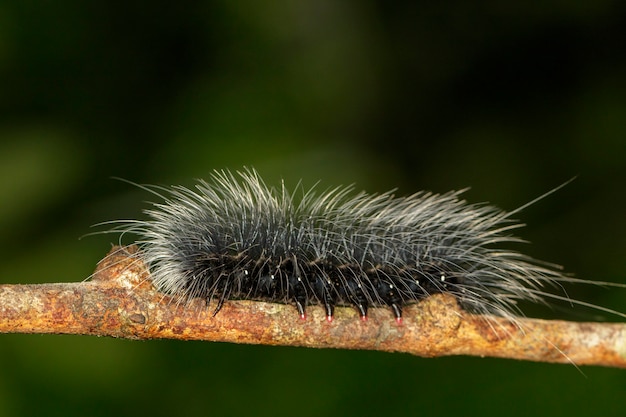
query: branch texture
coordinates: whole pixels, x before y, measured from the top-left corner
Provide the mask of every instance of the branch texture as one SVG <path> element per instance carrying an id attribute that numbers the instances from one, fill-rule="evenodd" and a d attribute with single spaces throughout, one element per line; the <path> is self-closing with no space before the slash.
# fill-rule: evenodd
<path id="1" fill-rule="evenodd" d="M 521 318 L 516 325 L 502 318 L 469 314 L 458 307 L 454 297 L 447 295 L 435 295 L 415 305 L 406 307 L 402 324 L 398 324 L 387 309 L 371 309 L 366 321 L 361 320 L 353 308 L 336 308 L 334 321 L 328 323 L 322 307 L 309 307 L 306 320 L 299 319 L 293 306 L 252 301 L 227 301 L 215 317 L 202 299 L 198 299 L 184 305 L 176 303 L 152 287 L 148 270 L 136 254 L 136 247 L 115 248 L 100 262 L 92 280 L 86 282 L 31 285 L 0 285 L 0 333 L 48 333 L 93 335 L 132 339 L 156 339 L 161 338 L 324 348 L 361 349 L 408 353 L 425 357 L 456 355 L 486 356 L 538 361 L 621 367 L 626 368 L 626 324 L 565 322 Z"/>

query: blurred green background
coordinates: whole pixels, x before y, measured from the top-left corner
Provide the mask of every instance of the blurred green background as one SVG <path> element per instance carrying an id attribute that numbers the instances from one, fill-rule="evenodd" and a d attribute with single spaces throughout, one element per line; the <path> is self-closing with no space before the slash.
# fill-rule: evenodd
<path id="1" fill-rule="evenodd" d="M 192 185 L 195 178 L 207 178 L 213 169 L 255 166 L 271 184 L 283 178 L 290 184 L 350 185 L 373 192 L 396 188 L 401 195 L 424 189 L 440 192 L 471 186 L 465 197 L 472 202 L 489 201 L 509 211 L 576 175 L 575 181 L 517 216 L 530 225 L 519 233 L 534 244 L 521 248 L 535 257 L 563 264 L 580 278 L 626 282 L 626 236 L 624 184 L 626 168 L 626 3 L 618 1 L 470 2 L 393 2 L 309 0 L 290 2 L 209 1 L 176 3 L 36 2 L 5 0 L 0 5 L 0 283 L 79 281 L 87 277 L 117 238 L 107 234 L 78 239 L 100 221 L 138 217 L 151 196 L 111 176 L 142 183 Z M 0 416 L 252 415 L 259 416 L 477 415 L 626 416 L 626 371 L 602 368 L 555 365 L 463 357 L 430 359 L 394 354 L 167 341 L 134 342 L 92 337 L 37 335 L 0 335 Z M 625 311 L 626 291 L 576 287 L 567 289 L 572 297 Z M 573 309 L 546 311 L 527 306 L 528 315 L 585 320 L 616 320 L 592 311 Z"/>

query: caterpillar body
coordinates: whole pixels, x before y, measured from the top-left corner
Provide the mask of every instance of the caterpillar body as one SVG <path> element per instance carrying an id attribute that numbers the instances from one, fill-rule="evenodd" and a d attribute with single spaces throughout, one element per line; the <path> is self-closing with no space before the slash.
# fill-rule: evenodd
<path id="1" fill-rule="evenodd" d="M 389 307 L 396 320 L 402 322 L 402 307 L 435 293 L 445 292 L 454 295 L 465 310 L 482 314 L 493 314 L 513 319 L 521 314 L 517 305 L 518 301 L 546 302 L 547 298 L 567 298 L 548 292 L 544 287 L 577 280 L 563 274 L 557 266 L 535 260 L 505 246 L 522 241 L 509 233 L 522 225 L 512 220 L 511 215 L 519 211 L 506 212 L 487 204 L 470 204 L 460 198 L 461 191 L 438 194 L 423 192 L 399 198 L 391 192 L 380 194 L 354 193 L 350 187 L 341 187 L 322 192 L 298 186 L 293 194 L 283 185 L 277 188 L 267 186 L 254 169 L 234 174 L 228 171 L 215 171 L 209 182 L 200 181 L 194 190 L 178 186 L 148 189 L 164 199 L 147 211 L 147 220 L 119 221 L 116 231 L 139 234 L 140 253 L 149 266 L 155 287 L 183 302 L 199 297 L 214 305 L 214 314 L 218 313 L 226 299 L 245 299 L 294 304 L 300 317 L 304 319 L 307 305 L 322 305 L 328 321 L 332 321 L 335 306 L 353 305 L 364 320 L 369 307 Z"/>

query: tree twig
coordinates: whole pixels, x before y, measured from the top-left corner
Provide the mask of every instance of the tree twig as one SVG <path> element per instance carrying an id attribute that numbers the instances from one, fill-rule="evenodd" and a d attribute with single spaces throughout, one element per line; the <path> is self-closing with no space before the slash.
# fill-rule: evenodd
<path id="1" fill-rule="evenodd" d="M 228 301 L 215 317 L 201 299 L 185 305 L 177 304 L 151 286 L 148 270 L 136 255 L 136 248 L 116 248 L 101 261 L 92 279 L 88 282 L 30 285 L 0 285 L 0 333 L 48 333 L 93 335 L 132 339 L 156 339 L 161 338 L 326 348 L 363 349 L 408 353 L 425 357 L 456 355 L 488 356 L 538 361 L 621 367 L 626 368 L 626 324 L 584 323 L 520 318 L 517 325 L 501 318 L 472 315 L 459 308 L 451 295 L 436 295 L 404 309 L 404 322 L 397 324 L 387 309 L 371 309 L 367 321 L 360 320 L 355 310 L 350 308 L 337 308 L 333 322 L 327 322 L 322 308 L 309 307 L 306 320 L 299 319 L 292 306 L 252 301 Z"/>

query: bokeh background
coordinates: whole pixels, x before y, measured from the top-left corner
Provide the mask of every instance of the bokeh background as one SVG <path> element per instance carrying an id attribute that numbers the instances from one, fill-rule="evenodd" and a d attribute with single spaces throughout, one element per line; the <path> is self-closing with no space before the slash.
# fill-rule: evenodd
<path id="1" fill-rule="evenodd" d="M 5 0 L 0 5 L 0 283 L 79 281 L 87 277 L 118 237 L 110 235 L 82 236 L 95 230 L 89 226 L 111 219 L 137 218 L 152 196 L 112 176 L 142 183 L 192 185 L 195 178 L 207 178 L 214 169 L 256 167 L 269 182 L 349 184 L 375 193 L 396 187 L 401 195 L 424 189 L 440 192 L 472 186 L 465 197 L 472 202 L 487 201 L 509 211 L 577 175 L 575 182 L 518 214 L 529 226 L 518 232 L 534 244 L 521 248 L 534 256 L 562 264 L 582 278 L 626 283 L 626 236 L 624 183 L 626 162 L 626 3 L 620 1 L 466 2 L 299 1 L 107 2 L 36 2 Z M 461 357 L 426 359 L 396 354 L 167 341 L 134 342 L 92 337 L 41 335 L 0 335 L 0 416 L 252 415 L 259 416 L 477 415 L 626 416 L 626 373 L 620 370 Z M 626 312 L 626 290 L 579 287 L 567 288 L 570 296 Z M 583 320 L 617 320 L 601 313 L 567 307 L 543 311 L 527 305 L 528 315 Z"/>

